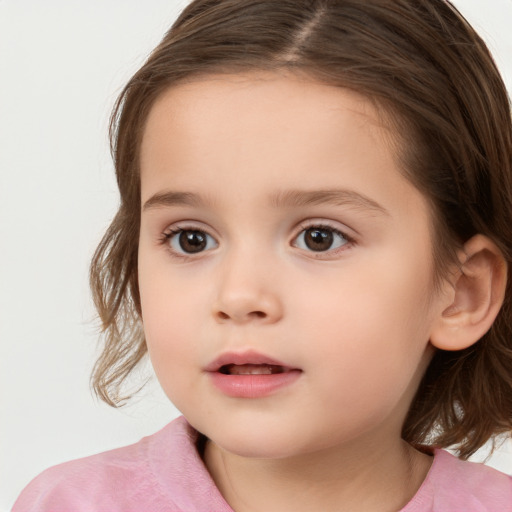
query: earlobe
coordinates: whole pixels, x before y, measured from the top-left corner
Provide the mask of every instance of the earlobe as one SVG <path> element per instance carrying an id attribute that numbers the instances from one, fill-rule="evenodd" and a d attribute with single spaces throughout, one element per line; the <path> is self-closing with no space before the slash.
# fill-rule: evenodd
<path id="1" fill-rule="evenodd" d="M 442 311 L 433 328 L 430 339 L 432 345 L 440 349 L 453 351 L 462 350 L 476 343 L 491 327 L 503 303 L 507 280 L 507 263 L 500 250 L 488 237 L 481 235 L 475 235 L 464 246 L 464 250 L 461 256 L 461 265 L 451 284 L 453 288 L 450 298 L 450 302 Z"/>

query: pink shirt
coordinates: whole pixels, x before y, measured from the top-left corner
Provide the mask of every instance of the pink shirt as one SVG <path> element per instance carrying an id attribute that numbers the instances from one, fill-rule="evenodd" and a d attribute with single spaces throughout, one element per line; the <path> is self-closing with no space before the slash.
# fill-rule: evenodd
<path id="1" fill-rule="evenodd" d="M 233 512 L 214 484 L 196 449 L 198 434 L 181 416 L 155 434 L 144 438 L 136 444 L 58 465 L 43 472 L 26 487 L 14 505 L 13 512 Z M 400 512 L 512 512 L 512 478 L 484 465 L 461 461 L 444 450 L 436 450 L 432 466 L 423 484 L 411 501 Z"/>

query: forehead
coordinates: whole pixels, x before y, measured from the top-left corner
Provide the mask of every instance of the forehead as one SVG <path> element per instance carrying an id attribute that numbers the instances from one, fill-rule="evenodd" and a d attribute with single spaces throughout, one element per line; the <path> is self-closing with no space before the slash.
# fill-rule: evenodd
<path id="1" fill-rule="evenodd" d="M 228 75 L 211 75 L 173 86 L 162 93 L 155 102 L 149 114 L 143 137 L 143 149 L 150 143 L 155 130 L 163 131 L 171 120 L 175 129 L 185 130 L 193 128 L 197 135 L 206 135 L 212 124 L 216 124 L 215 136 L 220 137 L 227 132 L 223 128 L 242 126 L 245 120 L 251 122 L 255 128 L 257 121 L 265 131 L 271 126 L 291 129 L 288 124 L 290 113 L 304 121 L 304 128 L 311 127 L 312 122 L 326 126 L 336 121 L 336 114 L 343 110 L 348 111 L 353 115 L 352 123 L 365 124 L 368 129 L 375 128 L 380 132 L 387 131 L 391 134 L 382 111 L 366 97 L 351 90 L 320 83 L 305 76 L 284 72 L 280 73 L 259 71 Z"/>
<path id="2" fill-rule="evenodd" d="M 203 192 L 219 190 L 219 183 L 229 182 L 230 190 L 253 195 L 264 188 L 288 189 L 292 183 L 307 188 L 364 188 L 363 192 L 385 192 L 392 195 L 411 189 L 399 172 L 394 146 L 395 135 L 385 123 L 385 117 L 372 101 L 353 91 L 316 82 L 310 79 L 283 73 L 253 72 L 239 75 L 215 75 L 169 88 L 156 101 L 148 117 L 141 146 L 141 169 L 142 199 L 168 187 Z"/>

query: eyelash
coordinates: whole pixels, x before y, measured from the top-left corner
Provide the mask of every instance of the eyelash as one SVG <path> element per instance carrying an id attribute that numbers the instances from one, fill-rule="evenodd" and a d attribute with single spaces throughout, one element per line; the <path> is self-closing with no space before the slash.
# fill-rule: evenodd
<path id="1" fill-rule="evenodd" d="M 160 242 L 162 245 L 166 245 L 167 250 L 173 257 L 178 258 L 185 262 L 196 258 L 194 253 L 178 252 L 171 247 L 170 243 L 175 236 L 187 231 L 194 232 L 205 233 L 208 237 L 213 238 L 212 236 L 207 233 L 204 229 L 201 229 L 196 226 L 188 226 L 183 226 L 169 228 L 167 231 L 163 232 L 160 238 Z M 196 254 L 200 254 L 205 251 L 201 251 Z"/>
<path id="2" fill-rule="evenodd" d="M 334 249 L 329 249 L 325 251 L 303 250 L 318 259 L 327 259 L 331 256 L 335 256 L 348 249 L 355 244 L 355 240 L 350 236 L 324 221 L 318 221 L 320 222 L 300 223 L 298 230 L 292 239 L 294 242 L 292 246 L 297 247 L 296 242 L 300 235 L 310 229 L 314 229 L 328 231 L 334 235 L 342 238 L 345 242 L 341 246 Z M 179 258 L 183 261 L 187 261 L 195 259 L 195 254 L 199 255 L 206 251 L 204 249 L 196 253 L 192 253 L 178 252 L 171 247 L 170 243 L 174 237 L 184 232 L 197 232 L 202 233 L 211 238 L 214 239 L 210 234 L 196 226 L 185 226 L 176 227 L 170 228 L 162 234 L 159 241 L 161 245 L 166 245 L 169 252 L 173 257 Z"/>
<path id="3" fill-rule="evenodd" d="M 294 235 L 293 240 L 296 241 L 302 233 L 306 233 L 308 230 L 313 229 L 328 231 L 334 235 L 342 238 L 345 242 L 339 247 L 333 249 L 329 249 L 325 251 L 316 251 L 310 250 L 306 252 L 318 259 L 327 259 L 330 257 L 334 257 L 353 246 L 355 242 L 354 238 L 348 235 L 344 232 L 331 225 L 325 221 L 311 221 L 311 222 L 300 223 L 298 232 Z M 296 248 L 296 244 L 293 244 Z"/>

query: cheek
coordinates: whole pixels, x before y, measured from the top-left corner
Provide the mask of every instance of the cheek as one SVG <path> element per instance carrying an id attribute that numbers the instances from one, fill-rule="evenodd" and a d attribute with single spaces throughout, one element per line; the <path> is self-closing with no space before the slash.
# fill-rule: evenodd
<path id="1" fill-rule="evenodd" d="M 300 351 L 310 351 L 313 367 L 321 368 L 325 385 L 346 389 L 356 385 L 363 392 L 386 395 L 390 387 L 396 387 L 398 392 L 403 392 L 422 364 L 429 337 L 429 328 L 432 317 L 427 306 L 427 299 L 430 292 L 430 268 L 428 263 L 409 258 L 401 260 L 395 251 L 388 255 L 381 253 L 379 258 L 355 268 L 332 280 L 330 286 L 315 286 L 312 281 L 307 303 L 296 304 L 297 311 L 304 310 L 309 312 L 303 316 L 300 338 Z"/>
<path id="2" fill-rule="evenodd" d="M 139 247 L 139 256 L 138 277 L 143 323 L 148 345 L 175 345 L 173 341 L 179 333 L 183 332 L 183 328 L 195 324 L 190 316 L 193 309 L 194 299 L 197 303 L 199 298 L 196 288 L 189 280 L 177 279 L 176 272 L 169 263 L 169 257 L 163 248 L 156 250 L 151 245 L 149 241 L 145 240 Z"/>
<path id="3" fill-rule="evenodd" d="M 414 263 L 381 257 L 378 261 L 368 264 L 355 265 L 327 279 L 314 280 L 303 286 L 309 293 L 301 295 L 296 293 L 290 297 L 296 301 L 297 310 L 303 309 L 308 314 L 303 317 L 306 322 L 310 321 L 312 330 L 328 339 L 367 336 L 371 333 L 379 334 L 379 338 L 386 336 L 386 331 L 410 333 L 416 330 L 425 330 L 428 323 L 428 298 L 430 294 L 430 273 L 426 265 L 413 259 Z"/>
<path id="4" fill-rule="evenodd" d="M 160 385 L 171 402 L 182 412 L 188 404 L 193 402 L 197 383 L 191 377 L 197 375 L 197 364 L 200 347 L 196 345 L 197 335 L 193 327 L 198 325 L 197 319 L 189 316 L 183 301 L 178 301 L 173 297 L 177 294 L 163 293 L 159 295 L 152 295 L 150 300 L 143 302 L 143 314 L 145 313 L 143 324 L 149 357 Z"/>
<path id="5" fill-rule="evenodd" d="M 199 307 L 197 294 L 185 293 L 171 276 L 168 269 L 154 261 L 147 263 L 144 258 L 139 258 L 139 284 L 144 332 L 150 358 L 156 373 L 165 391 L 168 392 L 172 383 L 185 377 L 185 372 L 188 363 L 199 348 L 195 346 L 195 342 L 198 338 L 196 330 L 200 324 L 197 317 Z"/>
<path id="6" fill-rule="evenodd" d="M 149 294 L 145 296 L 141 293 L 141 299 L 144 330 L 149 351 L 159 355 L 154 362 L 159 362 L 160 357 L 167 360 L 171 357 L 187 357 L 194 349 L 194 341 L 197 337 L 198 317 L 191 312 L 197 311 L 197 303 L 194 311 L 194 304 L 187 304 L 187 298 L 175 291 L 153 286 Z"/>

